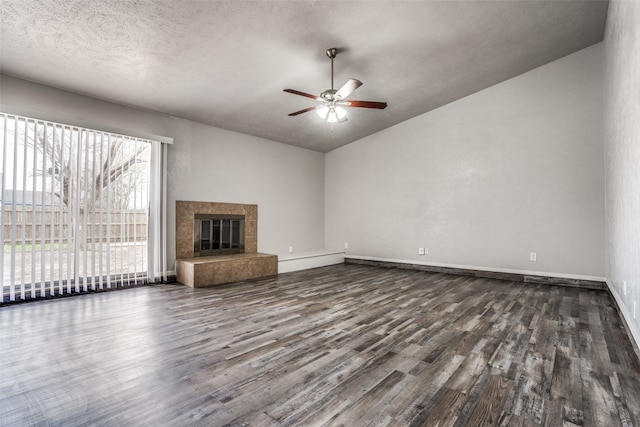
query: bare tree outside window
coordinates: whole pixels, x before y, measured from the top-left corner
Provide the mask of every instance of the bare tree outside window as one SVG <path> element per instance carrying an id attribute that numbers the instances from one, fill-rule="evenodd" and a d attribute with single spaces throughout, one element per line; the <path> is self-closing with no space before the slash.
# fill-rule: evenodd
<path id="1" fill-rule="evenodd" d="M 81 198 L 81 211 L 89 211 L 104 198 L 104 192 L 109 191 L 109 206 L 114 209 L 126 209 L 132 207 L 132 196 L 137 186 L 145 179 L 144 172 L 147 167 L 141 167 L 141 163 L 148 162 L 149 144 L 134 144 L 120 136 L 100 135 L 101 136 L 71 134 L 62 128 L 57 128 L 45 136 L 45 130 L 39 128 L 35 136 L 28 137 L 28 141 L 48 164 L 42 166 L 39 173 L 47 175 L 55 181 L 55 196 L 59 198 L 66 207 L 70 205 L 72 195 L 73 181 L 77 180 L 74 187 L 87 189 Z M 83 145 L 82 155 L 74 168 L 74 159 L 67 155 L 70 151 L 72 143 Z"/>

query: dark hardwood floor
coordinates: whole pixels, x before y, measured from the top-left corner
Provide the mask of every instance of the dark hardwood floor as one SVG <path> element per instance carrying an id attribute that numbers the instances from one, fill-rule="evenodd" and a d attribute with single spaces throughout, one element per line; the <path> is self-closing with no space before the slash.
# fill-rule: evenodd
<path id="1" fill-rule="evenodd" d="M 0 425 L 210 426 L 227 425 L 275 426 L 296 425 L 363 426 L 370 425 L 413 426 L 467 425 L 640 426 L 640 364 L 607 291 L 592 290 L 355 265 L 338 265 L 220 287 L 193 289 L 179 285 L 160 285 L 0 307 Z"/>

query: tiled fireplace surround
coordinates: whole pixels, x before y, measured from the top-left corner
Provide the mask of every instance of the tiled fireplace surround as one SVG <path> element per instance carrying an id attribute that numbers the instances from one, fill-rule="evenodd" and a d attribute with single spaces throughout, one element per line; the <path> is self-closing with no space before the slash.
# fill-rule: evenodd
<path id="1" fill-rule="evenodd" d="M 277 275 L 278 266 L 277 255 L 257 253 L 257 220 L 258 206 L 253 204 L 244 204 L 209 202 L 185 201 L 176 201 L 176 266 L 178 282 L 193 287 L 199 287 L 229 283 L 247 279 Z M 194 244 L 193 239 L 195 214 L 241 215 L 245 215 L 245 253 L 203 257 L 194 257 Z"/>

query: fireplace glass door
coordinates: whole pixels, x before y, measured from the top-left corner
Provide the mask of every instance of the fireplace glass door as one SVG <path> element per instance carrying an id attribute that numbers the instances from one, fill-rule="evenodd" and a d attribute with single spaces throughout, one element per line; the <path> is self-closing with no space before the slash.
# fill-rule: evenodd
<path id="1" fill-rule="evenodd" d="M 223 254 L 240 253 L 244 253 L 244 216 L 238 215 L 226 215 L 196 214 L 194 221 L 194 256 L 200 256 L 219 255 Z"/>

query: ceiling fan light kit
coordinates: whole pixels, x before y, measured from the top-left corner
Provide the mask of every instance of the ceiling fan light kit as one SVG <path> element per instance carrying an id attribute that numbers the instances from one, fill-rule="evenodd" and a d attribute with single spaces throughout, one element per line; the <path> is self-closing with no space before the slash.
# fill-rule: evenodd
<path id="1" fill-rule="evenodd" d="M 318 116 L 330 123 L 341 123 L 347 121 L 346 114 L 347 116 L 347 111 L 343 108 L 339 106 L 329 106 L 325 105 L 315 110 L 317 111 Z"/>
<path id="2" fill-rule="evenodd" d="M 321 105 L 300 110 L 289 114 L 289 116 L 295 116 L 310 111 L 315 110 L 318 116 L 330 123 L 342 123 L 347 121 L 347 111 L 344 107 L 383 109 L 387 106 L 387 102 L 345 100 L 345 99 L 363 84 L 358 79 L 350 79 L 338 90 L 334 90 L 334 76 L 333 61 L 338 52 L 337 48 L 330 48 L 326 50 L 326 55 L 331 59 L 331 89 L 325 90 L 318 96 L 313 95 L 292 89 L 284 89 L 285 92 L 314 99 L 322 103 Z"/>

